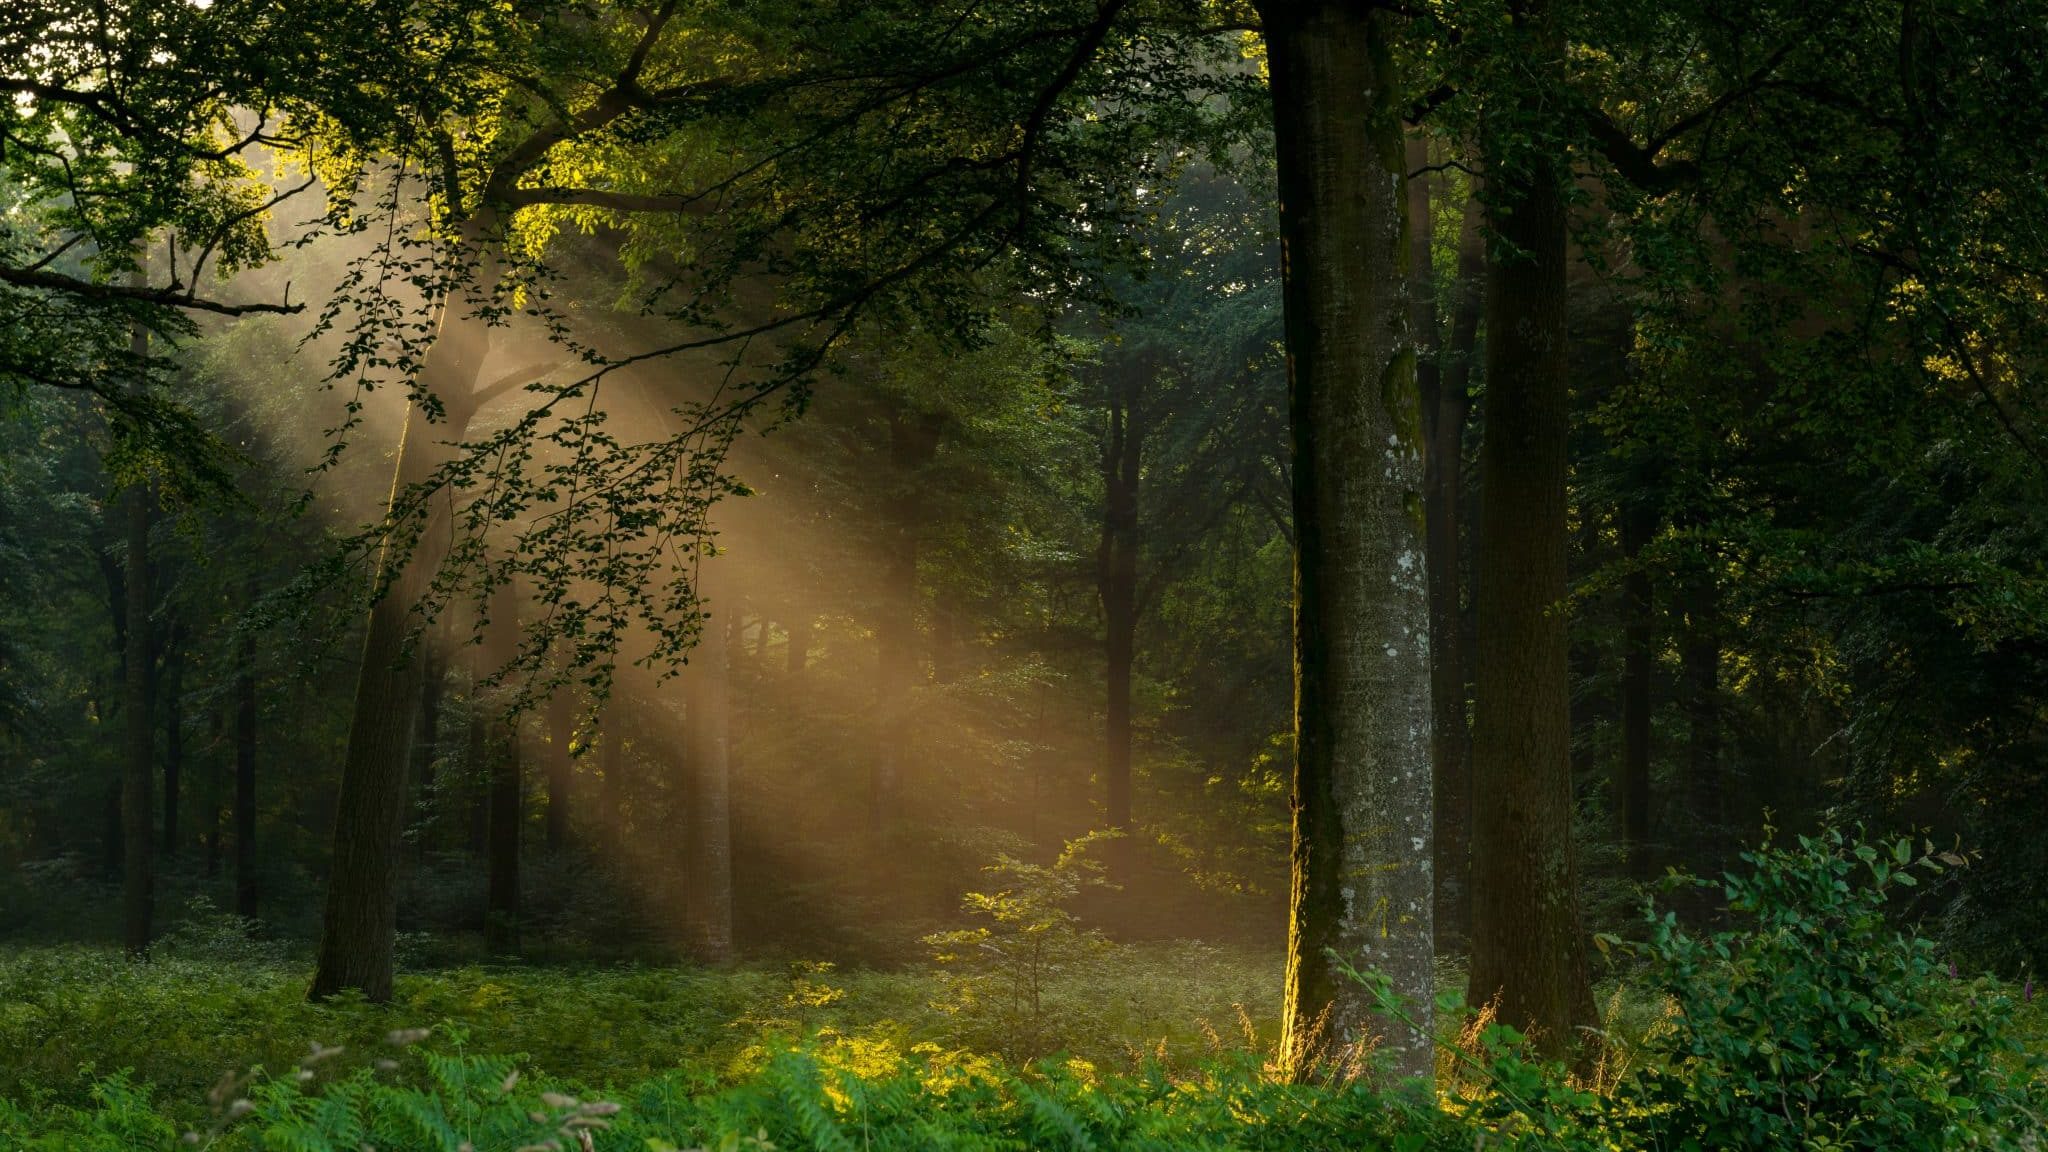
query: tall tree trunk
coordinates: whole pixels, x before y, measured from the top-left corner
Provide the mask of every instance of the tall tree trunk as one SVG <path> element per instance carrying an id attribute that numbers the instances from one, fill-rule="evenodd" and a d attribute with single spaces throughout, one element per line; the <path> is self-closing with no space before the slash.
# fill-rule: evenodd
<path id="1" fill-rule="evenodd" d="M 1469 936 L 1472 808 L 1471 741 L 1467 714 L 1469 662 L 1465 639 L 1462 568 L 1464 438 L 1470 411 L 1470 378 L 1483 302 L 1485 250 L 1483 210 L 1475 194 L 1464 204 L 1449 345 L 1434 372 L 1418 370 L 1428 448 L 1425 465 L 1428 567 L 1431 621 L 1432 756 L 1434 765 L 1435 923 L 1439 952 L 1463 949 Z"/>
<path id="2" fill-rule="evenodd" d="M 234 838 L 235 908 L 237 915 L 253 919 L 257 915 L 259 894 L 256 870 L 257 780 L 257 723 L 258 719 L 255 668 L 257 638 L 253 630 L 245 627 L 239 643 L 234 688 L 236 714 L 234 747 L 235 765 L 233 813 Z"/>
<path id="3" fill-rule="evenodd" d="M 521 716 L 502 714 L 502 701 L 487 698 L 483 706 L 490 710 L 487 717 L 488 798 L 487 881 L 485 929 L 486 952 L 496 955 L 518 954 L 521 946 L 521 837 L 523 822 Z M 493 669 L 506 667 L 516 655 L 518 631 L 517 593 L 509 580 L 492 592 L 483 653 L 485 662 Z"/>
<path id="4" fill-rule="evenodd" d="M 128 951 L 137 955 L 147 950 L 152 937 L 154 885 L 154 743 L 149 543 L 153 498 L 145 485 L 135 482 L 124 494 L 125 559 L 124 716 L 125 739 L 121 796 L 123 856 L 123 941 Z M 134 341 L 140 346 L 146 338 L 138 335 Z"/>
<path id="5" fill-rule="evenodd" d="M 163 648 L 161 682 L 164 707 L 163 821 L 161 853 L 166 860 L 176 859 L 182 844 L 180 837 L 180 807 L 182 788 L 183 748 L 183 694 L 182 677 L 184 660 L 182 631 L 175 619 L 169 623 Z"/>
<path id="6" fill-rule="evenodd" d="M 816 618 L 803 613 L 790 627 L 787 657 L 787 672 L 792 676 L 799 676 L 806 671 L 811 651 L 815 644 Z"/>
<path id="7" fill-rule="evenodd" d="M 599 744 L 599 769 L 601 776 L 601 819 L 608 843 L 617 844 L 624 825 L 623 819 L 625 755 L 625 710 L 617 687 L 606 704 L 597 733 Z"/>
<path id="8" fill-rule="evenodd" d="M 550 697 L 545 715 L 548 742 L 547 777 L 548 794 L 545 815 L 545 844 L 550 853 L 563 850 L 569 844 L 574 765 L 571 755 L 571 745 L 574 738 L 575 704 L 571 690 L 563 686 Z"/>
<path id="9" fill-rule="evenodd" d="M 376 585 L 384 590 L 370 611 L 336 809 L 328 889 L 311 997 L 318 1000 L 352 988 L 374 1003 L 390 999 L 399 865 L 406 801 L 405 781 L 424 664 L 405 650 L 412 608 L 427 586 L 440 560 L 431 543 L 445 536 L 446 502 L 436 500 L 418 549 L 404 556 L 388 545 L 380 556 Z M 436 424 L 423 402 L 411 404 L 400 443 L 391 500 L 394 505 L 409 487 L 430 477 L 446 455 L 446 442 L 460 437 L 467 425 L 477 374 L 490 348 L 486 326 L 463 315 L 457 303 L 443 306 L 440 332 L 421 369 L 422 383 L 445 404 L 446 421 Z M 481 220 L 472 234 L 487 235 L 490 223 Z"/>
<path id="10" fill-rule="evenodd" d="M 1721 834 L 1729 819 L 1728 788 L 1722 771 L 1719 675 L 1721 653 L 1718 619 L 1718 595 L 1710 574 L 1698 574 L 1685 592 L 1686 633 L 1680 658 L 1685 685 L 1684 701 L 1689 729 L 1689 784 L 1696 835 L 1694 869 L 1718 870 Z"/>
<path id="11" fill-rule="evenodd" d="M 709 622 L 686 673 L 686 731 L 690 797 L 686 910 L 686 944 L 700 963 L 722 965 L 732 959 L 732 869 L 729 676 L 733 653 L 740 643 L 737 614 L 729 620 Z M 719 563 L 712 559 L 703 568 Z"/>
<path id="12" fill-rule="evenodd" d="M 220 843 L 222 835 L 221 812 L 223 806 L 221 761 L 228 746 L 225 737 L 225 720 L 222 707 L 217 702 L 210 711 L 210 736 L 207 757 L 206 817 L 204 874 L 209 881 L 218 876 L 221 856 Z"/>
<path id="13" fill-rule="evenodd" d="M 422 663 L 418 723 L 411 755 L 413 788 L 418 810 L 428 815 L 420 824 L 415 848 L 418 855 L 424 858 L 433 847 L 432 805 L 436 786 L 436 762 L 439 751 L 439 731 L 447 661 L 439 643 L 429 642 L 418 655 Z"/>
<path id="14" fill-rule="evenodd" d="M 1581 1027 L 1595 1024 L 1579 905 L 1574 841 L 1567 627 L 1562 605 L 1567 581 L 1566 477 L 1569 418 L 1566 288 L 1567 230 L 1564 157 L 1513 143 L 1530 128 L 1501 114 L 1484 127 L 1493 243 L 1487 271 L 1486 416 L 1481 458 L 1484 492 L 1477 547 L 1477 642 L 1475 674 L 1472 1003 L 1499 1000 L 1500 1019 L 1530 1034 L 1541 1053 L 1561 1057 L 1576 1048 Z M 1556 35 L 1538 1 L 1517 15 L 1533 55 L 1562 65 Z M 1517 146 L 1512 169 L 1501 157 Z"/>
<path id="15" fill-rule="evenodd" d="M 879 737 L 871 774 L 869 825 L 870 841 L 877 855 L 875 876 L 886 881 L 891 849 L 891 833 L 896 820 L 897 793 L 910 739 L 908 695 L 915 676 L 918 649 L 916 616 L 920 540 L 923 527 L 923 470 L 936 453 L 944 421 L 939 414 L 909 412 L 898 406 L 889 411 L 891 481 L 894 489 L 890 505 L 889 549 L 884 561 L 884 599 L 878 637 L 877 717 Z"/>
<path id="16" fill-rule="evenodd" d="M 1112 367 L 1109 374 L 1107 424 L 1101 460 L 1105 497 L 1098 555 L 1098 592 L 1104 613 L 1106 670 L 1106 742 L 1105 765 L 1106 817 L 1109 828 L 1127 834 L 1132 830 L 1132 719 L 1131 698 L 1137 611 L 1137 565 L 1139 542 L 1139 487 L 1145 430 L 1141 410 L 1153 362 L 1151 356 L 1140 356 L 1134 361 Z M 1109 856 L 1112 865 L 1121 871 L 1130 857 L 1126 845 L 1118 844 Z"/>
<path id="17" fill-rule="evenodd" d="M 1307 1075 L 1320 1045 L 1353 1045 L 1377 1033 L 1396 1073 L 1427 1077 L 1433 1065 L 1430 707 L 1422 432 L 1406 313 L 1400 81 L 1393 68 L 1393 14 L 1377 6 L 1330 0 L 1267 0 L 1262 4 L 1274 103 L 1292 438 L 1293 519 L 1297 535 L 1294 606 L 1296 759 L 1292 799 L 1292 875 L 1282 1054 L 1289 1074 Z M 1345 977 L 1330 954 L 1387 976 L 1415 1026 L 1379 1013 L 1373 992 Z"/>
<path id="18" fill-rule="evenodd" d="M 1642 877 L 1651 873 L 1650 778 L 1652 747 L 1652 677 L 1654 673 L 1654 591 L 1649 571 L 1638 567 L 1642 552 L 1657 532 L 1657 512 L 1651 500 L 1639 493 L 1626 498 L 1621 511 L 1621 546 L 1627 569 L 1622 583 L 1624 652 L 1621 694 L 1623 746 L 1616 789 L 1619 829 L 1630 873 Z"/>

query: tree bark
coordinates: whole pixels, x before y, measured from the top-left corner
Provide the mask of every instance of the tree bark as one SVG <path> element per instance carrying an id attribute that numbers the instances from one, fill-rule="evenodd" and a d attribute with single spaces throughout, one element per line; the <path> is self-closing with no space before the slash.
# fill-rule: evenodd
<path id="1" fill-rule="evenodd" d="M 1470 378 L 1483 302 L 1485 246 L 1481 204 L 1473 195 L 1463 209 L 1449 345 L 1434 371 L 1418 370 L 1428 448 L 1425 464 L 1428 566 L 1430 593 L 1431 674 L 1435 847 L 1435 927 L 1439 951 L 1462 950 L 1467 944 L 1470 922 L 1470 847 L 1473 803 L 1470 732 L 1468 714 L 1469 655 L 1465 644 L 1462 542 L 1466 512 L 1462 485 L 1465 435 L 1470 409 Z"/>
<path id="2" fill-rule="evenodd" d="M 234 688 L 235 710 L 233 829 L 234 836 L 235 910 L 239 916 L 252 919 L 257 916 L 259 891 L 256 871 L 257 703 L 255 665 L 257 639 L 253 630 L 245 629 L 239 642 Z"/>
<path id="3" fill-rule="evenodd" d="M 732 959 L 732 896 L 729 675 L 733 652 L 739 643 L 737 615 L 732 620 L 708 622 L 698 649 L 686 671 L 686 726 L 690 800 L 686 902 L 686 945 L 700 964 L 723 965 Z"/>
<path id="4" fill-rule="evenodd" d="M 405 652 L 412 608 L 426 589 L 440 558 L 430 550 L 447 515 L 441 501 L 413 555 L 401 555 L 388 545 L 380 558 L 379 582 L 390 582 L 370 611 L 336 810 L 329 883 L 316 969 L 309 995 L 316 1001 L 353 988 L 375 1003 L 390 999 L 399 863 L 406 802 L 405 781 L 424 662 Z M 478 372 L 490 347 L 484 324 L 464 318 L 452 302 L 443 308 L 440 332 L 422 367 L 422 382 L 446 404 L 446 422 L 435 424 L 423 403 L 411 404 L 398 450 L 392 498 L 431 476 L 446 454 L 445 442 L 463 434 Z"/>
<path id="5" fill-rule="evenodd" d="M 1499 1000 L 1500 1020 L 1526 1032 L 1544 1055 L 1561 1058 L 1577 1046 L 1580 1028 L 1595 1024 L 1578 898 L 1573 809 L 1566 616 L 1568 383 L 1566 169 L 1563 156 L 1524 147 L 1514 138 L 1529 126 L 1503 123 L 1506 113 L 1484 126 L 1491 229 L 1486 298 L 1486 416 L 1481 458 L 1484 492 L 1477 548 L 1477 641 L 1475 670 L 1472 1003 Z M 1535 57 L 1562 63 L 1539 1 L 1517 15 Z M 1519 146 L 1512 169 L 1500 157 Z"/>
<path id="6" fill-rule="evenodd" d="M 1293 849 L 1282 1059 L 1289 1075 L 1309 1075 L 1320 1049 L 1354 1045 L 1376 1034 L 1396 1074 L 1428 1076 L 1433 1066 L 1430 707 L 1422 432 L 1406 312 L 1400 80 L 1393 71 L 1393 14 L 1376 6 L 1325 0 L 1262 3 L 1274 103 L 1292 441 L 1293 518 L 1297 534 L 1294 605 L 1296 758 L 1292 797 Z M 1415 1026 L 1380 1013 L 1373 991 L 1348 979 L 1331 961 L 1340 960 L 1384 974 Z"/>
<path id="7" fill-rule="evenodd" d="M 1109 829 L 1128 834 L 1132 828 L 1132 683 L 1137 612 L 1137 571 L 1139 540 L 1139 489 L 1145 429 L 1141 412 L 1152 359 L 1142 355 L 1133 362 L 1118 365 L 1109 370 L 1107 418 L 1101 464 L 1105 495 L 1098 556 L 1098 592 L 1104 614 L 1106 685 L 1105 815 Z M 1127 861 L 1126 845 L 1118 844 L 1108 857 L 1119 871 Z"/>
<path id="8" fill-rule="evenodd" d="M 135 483 L 124 493 L 125 565 L 124 588 L 125 614 L 123 707 L 125 740 L 121 797 L 123 856 L 123 941 L 128 952 L 138 955 L 146 951 L 152 938 L 154 887 L 154 743 L 149 542 L 153 499 L 145 484 Z M 137 335 L 138 346 L 147 338 Z"/>

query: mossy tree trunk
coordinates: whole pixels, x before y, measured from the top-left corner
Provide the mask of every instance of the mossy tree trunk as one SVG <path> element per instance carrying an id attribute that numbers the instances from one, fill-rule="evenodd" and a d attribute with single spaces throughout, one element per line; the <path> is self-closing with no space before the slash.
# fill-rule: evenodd
<path id="1" fill-rule="evenodd" d="M 1289 1074 L 1307 1075 L 1319 1049 L 1350 1046 L 1376 1036 L 1396 1073 L 1426 1077 L 1432 1068 L 1432 860 L 1428 609 L 1425 564 L 1422 433 L 1407 315 L 1400 81 L 1393 68 L 1394 14 L 1376 6 L 1329 0 L 1270 0 L 1262 5 L 1272 83 L 1281 209 L 1296 552 L 1294 629 L 1296 760 L 1292 795 L 1293 850 L 1282 1054 Z M 1378 1012 L 1374 992 L 1346 978 L 1331 956 L 1387 976 L 1415 1026 Z"/>

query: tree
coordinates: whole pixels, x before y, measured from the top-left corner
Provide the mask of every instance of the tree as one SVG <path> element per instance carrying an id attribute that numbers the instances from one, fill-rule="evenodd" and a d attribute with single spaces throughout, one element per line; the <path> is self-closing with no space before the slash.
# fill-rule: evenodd
<path id="1" fill-rule="evenodd" d="M 686 942 L 692 954 L 703 964 L 729 964 L 733 954 L 733 893 L 730 766 L 731 738 L 730 674 L 741 620 L 735 611 L 705 627 L 706 640 L 684 673 L 687 694 L 686 717 L 688 790 Z M 716 564 L 717 559 L 707 558 L 699 563 Z"/>
<path id="2" fill-rule="evenodd" d="M 1293 455 L 1296 674 L 1293 873 L 1282 1054 L 1291 1073 L 1305 1075 L 1323 1022 L 1327 1042 L 1348 1046 L 1379 1030 L 1397 1072 L 1426 1076 L 1433 1063 L 1430 712 L 1420 410 L 1406 312 L 1402 146 L 1393 13 L 1342 3 L 1272 1 L 1261 6 L 1272 87 L 1281 223 Z M 1344 977 L 1330 955 L 1387 975 L 1413 1026 L 1376 1017 L 1373 996 Z"/>

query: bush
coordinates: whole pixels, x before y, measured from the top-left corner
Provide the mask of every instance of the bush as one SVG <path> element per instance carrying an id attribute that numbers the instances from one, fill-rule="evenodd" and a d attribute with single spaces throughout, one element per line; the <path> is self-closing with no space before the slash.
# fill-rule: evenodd
<path id="1" fill-rule="evenodd" d="M 1711 1150 L 2039 1148 L 2048 1108 L 2040 1057 L 2029 1053 L 2009 1026 L 2016 1006 L 1997 982 L 1964 978 L 1937 960 L 1934 943 L 1898 931 L 1886 916 L 1888 895 L 1964 861 L 1901 841 L 1883 850 L 1830 833 L 1786 849 L 1767 846 L 1743 857 L 1750 870 L 1720 883 L 1737 930 L 1701 937 L 1684 931 L 1671 914 L 1653 915 L 1646 953 L 1658 983 L 1678 1006 L 1673 1027 L 1654 1043 L 1649 1064 L 1621 1084 L 1621 1103 L 1638 1115 L 1631 1125 L 1644 1147 Z"/>

